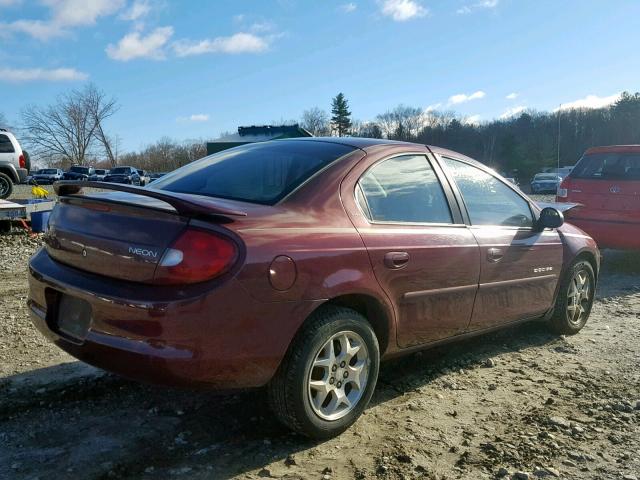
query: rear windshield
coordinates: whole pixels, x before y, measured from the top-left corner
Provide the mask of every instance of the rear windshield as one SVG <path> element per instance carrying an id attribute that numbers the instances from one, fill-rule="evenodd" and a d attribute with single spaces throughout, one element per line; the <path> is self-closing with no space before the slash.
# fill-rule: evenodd
<path id="1" fill-rule="evenodd" d="M 87 173 L 89 172 L 89 168 L 85 167 L 71 167 L 70 170 L 71 172 L 82 173 Z"/>
<path id="2" fill-rule="evenodd" d="M 353 151 L 353 147 L 326 142 L 280 141 L 249 144 L 222 151 L 187 165 L 169 174 L 154 182 L 153 188 L 175 192 L 188 193 L 231 199 L 263 204 L 275 204 L 316 172 L 337 159 Z"/>
<path id="3" fill-rule="evenodd" d="M 58 173 L 56 169 L 44 169 L 39 171 L 40 174 L 56 174 Z"/>
<path id="4" fill-rule="evenodd" d="M 121 167 L 117 168 L 114 168 L 110 170 L 110 174 L 126 174 L 130 173 L 130 168 L 128 167 Z"/>
<path id="5" fill-rule="evenodd" d="M 593 154 L 583 156 L 571 173 L 571 178 L 594 179 L 617 179 L 640 180 L 640 153 L 626 153 L 610 152 Z"/>
<path id="6" fill-rule="evenodd" d="M 96 169 L 95 172 L 95 174 L 102 175 L 100 174 L 105 174 L 106 172 L 106 170 L 100 169 Z"/>
<path id="7" fill-rule="evenodd" d="M 554 174 L 536 174 L 534 178 L 536 180 L 556 180 L 558 179 L 558 175 Z"/>

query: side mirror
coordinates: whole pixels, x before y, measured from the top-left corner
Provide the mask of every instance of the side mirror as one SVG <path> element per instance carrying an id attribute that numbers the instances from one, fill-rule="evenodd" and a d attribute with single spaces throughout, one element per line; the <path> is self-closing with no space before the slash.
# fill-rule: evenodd
<path id="1" fill-rule="evenodd" d="M 554 229 L 563 225 L 564 221 L 564 217 L 562 213 L 558 210 L 554 208 L 550 207 L 546 207 L 541 210 L 537 223 L 537 226 L 540 231 L 546 228 Z"/>

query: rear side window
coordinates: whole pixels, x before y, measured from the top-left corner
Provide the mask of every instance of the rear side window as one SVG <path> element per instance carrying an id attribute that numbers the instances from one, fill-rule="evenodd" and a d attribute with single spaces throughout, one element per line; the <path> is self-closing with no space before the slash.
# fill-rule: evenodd
<path id="1" fill-rule="evenodd" d="M 14 153 L 15 151 L 14 147 L 11 141 L 7 135 L 1 134 L 0 135 L 0 153 Z"/>
<path id="2" fill-rule="evenodd" d="M 442 158 L 451 172 L 463 197 L 472 225 L 493 225 L 523 227 L 530 227 L 534 224 L 530 206 L 526 200 L 497 178 L 481 169 L 463 162 L 447 158 Z"/>
<path id="3" fill-rule="evenodd" d="M 640 180 L 640 153 L 630 153 L 608 152 L 587 155 L 583 156 L 570 174 L 571 178 L 590 179 L 617 179 Z"/>
<path id="4" fill-rule="evenodd" d="M 373 221 L 401 223 L 439 223 L 452 224 L 452 218 L 448 204 L 440 182 L 424 155 L 406 155 L 385 160 L 375 165 L 364 174 L 359 181 L 359 191 L 356 191 L 356 197 L 366 215 Z"/>
<path id="5" fill-rule="evenodd" d="M 304 141 L 273 141 L 245 145 L 222 151 L 187 165 L 161 178 L 153 183 L 153 188 L 175 192 L 188 193 L 231 199 L 263 204 L 274 204 L 284 197 L 321 169 L 341 157 L 353 151 L 353 147 L 326 142 Z"/>

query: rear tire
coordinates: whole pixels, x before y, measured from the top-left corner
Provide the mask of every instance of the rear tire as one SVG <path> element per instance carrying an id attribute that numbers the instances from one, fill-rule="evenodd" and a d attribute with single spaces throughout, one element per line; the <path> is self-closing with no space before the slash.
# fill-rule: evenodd
<path id="1" fill-rule="evenodd" d="M 379 345 L 372 328 L 365 318 L 357 312 L 348 308 L 328 306 L 312 314 L 307 323 L 296 336 L 268 388 L 268 395 L 271 408 L 282 423 L 296 432 L 314 439 L 327 439 L 340 434 L 352 425 L 362 413 L 369 402 L 375 388 L 379 367 Z"/>
<path id="2" fill-rule="evenodd" d="M 567 271 L 562 281 L 550 323 L 553 330 L 560 334 L 571 335 L 577 334 L 587 322 L 592 307 L 595 294 L 595 275 L 592 265 L 587 261 L 576 261 Z"/>
<path id="3" fill-rule="evenodd" d="M 0 199 L 4 199 L 8 198 L 12 194 L 13 188 L 13 182 L 9 176 L 3 173 L 0 173 Z"/>

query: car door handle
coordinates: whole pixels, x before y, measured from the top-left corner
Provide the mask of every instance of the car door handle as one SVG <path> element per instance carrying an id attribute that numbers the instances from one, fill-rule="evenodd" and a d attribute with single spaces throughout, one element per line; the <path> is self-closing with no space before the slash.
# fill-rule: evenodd
<path id="1" fill-rule="evenodd" d="M 408 262 L 410 257 L 407 252 L 387 252 L 384 257 L 384 263 L 387 268 L 394 269 L 398 269 L 404 267 Z"/>
<path id="2" fill-rule="evenodd" d="M 504 254 L 502 249 L 498 248 L 489 248 L 487 251 L 487 260 L 491 262 L 497 262 L 502 259 L 502 258 Z"/>

